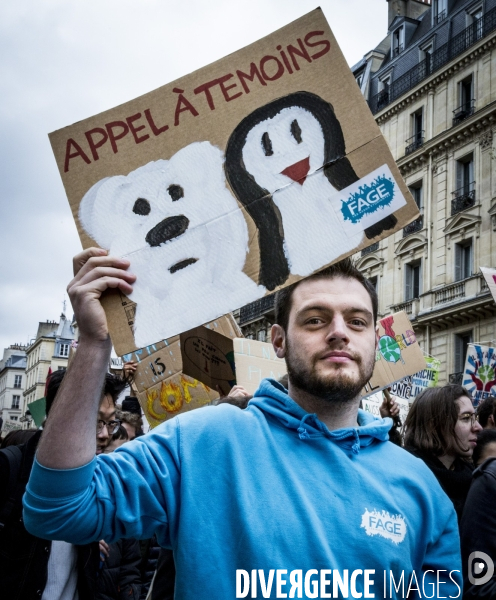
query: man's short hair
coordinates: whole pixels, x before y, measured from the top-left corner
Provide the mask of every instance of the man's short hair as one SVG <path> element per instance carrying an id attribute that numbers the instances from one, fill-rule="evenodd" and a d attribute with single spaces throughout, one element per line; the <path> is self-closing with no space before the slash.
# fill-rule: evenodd
<path id="1" fill-rule="evenodd" d="M 113 404 L 115 404 L 119 396 L 125 388 L 127 384 L 126 381 L 110 373 L 106 373 L 104 386 L 103 395 L 110 395 L 112 399 Z"/>
<path id="2" fill-rule="evenodd" d="M 435 456 L 441 456 L 445 454 L 458 454 L 466 449 L 462 448 L 455 432 L 455 427 L 458 421 L 459 409 L 456 402 L 460 397 L 466 396 L 472 401 L 472 396 L 468 390 L 460 385 L 454 384 L 449 384 L 444 386 L 425 389 L 417 396 L 411 406 L 404 424 L 404 444 L 406 448 L 411 448 Z"/>
<path id="3" fill-rule="evenodd" d="M 374 326 L 377 320 L 378 308 L 378 297 L 375 288 L 356 267 L 351 259 L 347 258 L 324 269 L 310 276 L 284 288 L 275 294 L 275 323 L 279 325 L 287 332 L 289 322 L 289 318 L 292 302 L 292 296 L 295 290 L 302 282 L 320 279 L 330 279 L 338 277 L 349 279 L 355 279 L 364 286 L 371 299 L 374 319 Z"/>
<path id="4" fill-rule="evenodd" d="M 495 404 L 496 398 L 493 396 L 489 396 L 489 397 L 481 401 L 477 407 L 476 412 L 480 425 L 484 428 L 487 426 L 488 420 L 491 415 L 494 415 L 495 411 L 496 403 Z"/>
<path id="5" fill-rule="evenodd" d="M 46 416 L 48 416 L 62 381 L 66 373 L 66 369 L 62 369 L 53 372 L 49 377 L 47 387 L 47 391 L 45 399 L 46 406 L 45 408 Z M 112 374 L 106 373 L 103 394 L 104 395 L 110 395 L 115 406 L 117 398 L 127 385 L 126 382 Z"/>

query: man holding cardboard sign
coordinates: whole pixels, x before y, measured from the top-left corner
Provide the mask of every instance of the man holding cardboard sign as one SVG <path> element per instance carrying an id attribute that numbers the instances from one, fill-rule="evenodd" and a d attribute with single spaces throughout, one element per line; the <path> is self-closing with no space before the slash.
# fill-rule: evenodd
<path id="1" fill-rule="evenodd" d="M 377 297 L 362 275 L 347 263 L 338 264 L 291 287 L 277 299 L 277 323 L 273 330 L 274 350 L 288 362 L 289 392 L 272 380 L 264 380 L 246 411 L 227 405 L 208 407 L 178 416 L 109 455 L 94 458 L 94 423 L 100 392 L 110 351 L 110 341 L 100 295 L 110 287 L 130 294 L 134 280 L 125 260 L 106 256 L 91 257 L 68 287 L 80 329 L 80 344 L 44 434 L 24 501 L 26 527 L 39 536 L 84 543 L 93 539 L 146 538 L 155 532 L 161 545 L 173 549 L 177 570 L 176 597 L 191 599 L 258 597 L 319 597 L 338 597 L 338 586 L 344 597 L 379 597 L 389 596 L 391 578 L 404 581 L 404 589 L 424 589 L 428 595 L 437 584 L 439 596 L 459 597 L 461 584 L 458 531 L 454 510 L 429 470 L 411 455 L 387 442 L 390 421 L 377 420 L 358 410 L 361 389 L 372 373 L 376 340 Z"/>

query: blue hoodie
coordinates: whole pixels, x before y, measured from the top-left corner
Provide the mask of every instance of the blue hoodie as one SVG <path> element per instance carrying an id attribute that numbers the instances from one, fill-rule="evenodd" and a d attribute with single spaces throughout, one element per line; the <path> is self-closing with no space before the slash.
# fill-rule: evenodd
<path id="1" fill-rule="evenodd" d="M 461 568 L 457 520 L 452 504 L 425 463 L 388 441 L 391 419 L 378 420 L 359 410 L 357 427 L 331 431 L 313 414 L 307 413 L 289 397 L 283 386 L 265 379 L 245 411 L 227 404 L 188 412 L 157 427 L 153 432 L 73 470 L 52 470 L 35 463 L 24 499 L 25 527 L 37 537 L 65 540 L 79 545 L 104 538 L 107 542 L 129 537 L 150 539 L 155 531 L 160 544 L 173 549 L 176 566 L 176 598 L 191 600 L 229 599 L 239 597 L 322 597 L 339 578 L 351 586 L 348 593 L 331 597 L 383 597 L 404 598 L 409 581 L 421 590 L 421 597 L 460 597 Z M 366 595 L 365 570 L 375 571 L 367 577 L 374 582 Z M 403 571 L 404 595 L 399 583 Z M 391 585 L 391 572 L 399 592 Z M 436 579 L 443 583 L 436 589 Z"/>

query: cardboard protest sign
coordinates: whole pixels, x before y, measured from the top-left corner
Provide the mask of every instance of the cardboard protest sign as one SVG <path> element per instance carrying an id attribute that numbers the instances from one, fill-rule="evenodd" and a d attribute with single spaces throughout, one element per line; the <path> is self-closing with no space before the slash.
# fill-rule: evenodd
<path id="1" fill-rule="evenodd" d="M 381 391 L 362 399 L 362 404 L 363 410 L 369 412 L 378 418 L 381 418 L 380 411 L 379 409 L 383 402 L 383 395 Z M 403 424 L 410 408 L 409 402 L 405 399 L 392 394 L 392 399 L 396 401 L 400 409 L 400 413 L 399 416 Z"/>
<path id="2" fill-rule="evenodd" d="M 36 427 L 40 427 L 46 415 L 46 402 L 45 398 L 41 398 L 28 404 L 27 403 L 27 407 L 30 412 Z"/>
<path id="3" fill-rule="evenodd" d="M 395 383 L 391 387 L 391 393 L 398 397 L 411 401 L 422 391 L 427 388 L 436 386 L 438 382 L 441 362 L 437 359 L 428 355 L 424 355 L 425 363 L 425 368 L 412 375 L 405 378 Z"/>
<path id="4" fill-rule="evenodd" d="M 268 377 L 278 379 L 287 373 L 285 360 L 276 357 L 272 344 L 258 341 L 241 338 L 229 339 L 212 330 L 199 327 L 181 335 L 181 348 L 183 359 L 183 372 L 201 381 L 210 387 L 221 390 L 226 396 L 234 384 L 243 386 L 250 394 L 254 393 L 263 379 Z"/>
<path id="5" fill-rule="evenodd" d="M 474 407 L 478 405 L 480 401 L 490 396 L 496 396 L 496 352 L 495 348 L 474 344 L 468 345 L 462 384 L 473 396 Z"/>
<path id="6" fill-rule="evenodd" d="M 480 271 L 481 271 L 487 283 L 492 295 L 495 302 L 496 302 L 496 269 L 492 269 L 488 268 L 480 267 Z"/>
<path id="7" fill-rule="evenodd" d="M 206 67 L 136 99 L 50 134 L 50 140 L 84 248 L 96 244 L 116 255 L 127 257 L 137 278 L 131 298 L 109 293 L 104 301 L 116 354 L 123 355 L 193 328 L 289 284 L 396 231 L 418 216 L 417 208 L 402 179 L 393 158 L 322 13 L 319 8 L 257 42 Z"/>
<path id="8" fill-rule="evenodd" d="M 124 362 L 131 361 L 136 362 L 137 366 L 134 376 L 133 386 L 150 426 L 154 427 L 169 418 L 181 413 L 204 405 L 219 397 L 218 392 L 183 372 L 183 357 L 179 335 L 122 356 Z M 223 339 L 227 340 L 240 336 L 240 331 L 234 318 L 229 314 L 208 324 L 200 329 L 207 332 L 211 330 L 217 333 Z M 227 393 L 231 387 L 227 386 Z"/>
<path id="9" fill-rule="evenodd" d="M 365 397 L 387 387 L 400 380 L 419 371 L 425 367 L 424 355 L 418 343 L 412 326 L 405 312 L 401 311 L 378 320 L 379 332 L 379 340 L 375 365 L 372 377 L 361 393 Z"/>

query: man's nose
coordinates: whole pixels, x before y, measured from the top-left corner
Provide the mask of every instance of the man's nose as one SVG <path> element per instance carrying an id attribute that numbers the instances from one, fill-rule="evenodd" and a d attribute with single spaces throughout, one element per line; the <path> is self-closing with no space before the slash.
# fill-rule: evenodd
<path id="1" fill-rule="evenodd" d="M 345 341 L 349 341 L 348 331 L 344 317 L 340 315 L 335 315 L 332 320 L 330 324 L 328 332 L 326 338 L 328 342 L 339 340 Z"/>

